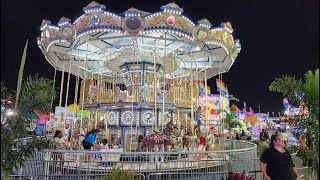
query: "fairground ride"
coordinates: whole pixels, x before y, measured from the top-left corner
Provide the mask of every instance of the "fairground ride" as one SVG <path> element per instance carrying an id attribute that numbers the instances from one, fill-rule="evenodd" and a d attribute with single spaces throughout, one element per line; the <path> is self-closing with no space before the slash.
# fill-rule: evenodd
<path id="1" fill-rule="evenodd" d="M 183 15 L 183 9 L 174 3 L 170 3 L 161 7 L 159 12 L 151 13 L 142 11 L 135 8 L 131 8 L 121 14 L 117 14 L 107 11 L 105 6 L 93 1 L 83 8 L 84 14 L 73 22 L 66 17 L 62 17 L 56 25 L 52 24 L 50 20 L 43 20 L 41 26 L 41 35 L 38 39 L 38 45 L 46 59 L 55 69 L 55 76 L 58 70 L 62 72 L 59 106 L 62 106 L 63 90 L 66 84 L 65 98 L 68 99 L 68 93 L 72 90 L 69 86 L 71 75 L 76 76 L 76 81 L 74 103 L 79 105 L 79 109 L 90 111 L 90 117 L 87 123 L 89 127 L 96 127 L 99 121 L 104 121 L 106 131 L 109 137 L 116 136 L 123 139 L 125 143 L 129 136 L 142 134 L 144 136 L 164 128 L 171 118 L 179 131 L 181 127 L 187 128 L 194 136 L 194 111 L 198 108 L 199 90 L 200 85 L 207 87 L 207 79 L 228 71 L 234 62 L 241 48 L 239 40 L 234 40 L 232 33 L 233 29 L 230 22 L 225 22 L 215 27 L 206 19 L 202 19 L 194 23 Z M 82 117 L 73 121 L 73 128 L 82 127 L 85 119 Z M 209 121 L 205 121 L 205 126 L 210 126 Z M 68 80 L 64 82 L 65 73 Z M 207 112 L 204 119 L 208 119 Z"/>

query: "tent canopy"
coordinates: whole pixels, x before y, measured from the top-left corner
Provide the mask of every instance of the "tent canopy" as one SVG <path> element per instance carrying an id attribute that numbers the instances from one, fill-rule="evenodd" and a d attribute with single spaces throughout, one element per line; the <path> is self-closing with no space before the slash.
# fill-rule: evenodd
<path id="1" fill-rule="evenodd" d="M 234 104 L 232 104 L 231 108 L 230 106 L 230 111 L 233 112 L 240 112 L 241 110 Z"/>
<path id="2" fill-rule="evenodd" d="M 245 117 L 245 121 L 253 123 L 260 121 L 252 114 L 253 115 L 247 116 Z"/>

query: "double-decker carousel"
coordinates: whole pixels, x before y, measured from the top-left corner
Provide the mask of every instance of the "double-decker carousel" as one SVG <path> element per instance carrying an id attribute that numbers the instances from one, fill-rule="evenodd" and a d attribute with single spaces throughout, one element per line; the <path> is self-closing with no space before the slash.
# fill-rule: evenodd
<path id="1" fill-rule="evenodd" d="M 131 8 L 121 14 L 117 14 L 107 11 L 105 6 L 93 1 L 83 8 L 84 14 L 73 22 L 65 17 L 61 17 L 57 25 L 51 24 L 51 20 L 42 20 L 41 35 L 38 39 L 38 45 L 48 62 L 58 71 L 62 72 L 59 107 L 61 105 L 64 86 L 68 87 L 65 93 L 67 101 L 69 92 L 74 89 L 69 87 L 71 74 L 76 77 L 75 93 L 74 102 L 80 110 L 91 112 L 87 122 L 84 117 L 74 118 L 72 127 L 74 132 L 86 124 L 89 129 L 97 127 L 102 122 L 106 138 L 111 142 L 121 138 L 124 145 L 124 151 L 130 151 L 154 149 L 155 145 L 164 144 L 164 150 L 168 151 L 176 148 L 177 144 L 184 144 L 181 140 L 183 135 L 187 134 L 191 137 L 207 136 L 210 130 L 207 112 L 202 117 L 203 122 L 199 132 L 195 126 L 195 112 L 198 108 L 199 86 L 206 87 L 208 79 L 229 70 L 241 49 L 239 40 L 234 40 L 232 34 L 233 30 L 230 22 L 224 22 L 214 28 L 207 19 L 202 19 L 194 23 L 183 15 L 183 9 L 174 3 L 170 3 L 161 7 L 159 12 L 151 13 Z M 142 148 L 137 147 L 137 139 L 139 135 L 145 136 L 142 142 Z M 191 140 L 196 138 L 183 138 Z M 206 89 L 206 94 L 211 93 Z M 64 81 L 66 75 L 68 80 Z"/>

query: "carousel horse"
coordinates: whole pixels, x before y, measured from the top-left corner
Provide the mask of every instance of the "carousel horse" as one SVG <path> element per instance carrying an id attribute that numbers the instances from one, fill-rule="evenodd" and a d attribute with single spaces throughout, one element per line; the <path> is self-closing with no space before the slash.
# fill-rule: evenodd
<path id="1" fill-rule="evenodd" d="M 182 142 L 183 148 L 182 146 L 183 150 L 186 146 L 188 151 L 189 151 L 189 144 L 193 142 L 197 142 L 198 140 L 198 138 L 194 136 L 192 136 L 188 134 L 185 135 L 181 138 L 183 139 Z"/>
<path id="2" fill-rule="evenodd" d="M 138 144 L 136 137 L 137 136 L 131 136 L 133 137 L 129 137 L 127 140 L 128 146 L 126 149 L 126 150 L 131 151 L 136 151 Z"/>
<path id="3" fill-rule="evenodd" d="M 97 88 L 94 83 L 94 81 L 92 78 L 90 81 L 89 88 L 88 92 L 87 101 L 92 102 L 90 103 L 94 102 L 97 96 Z"/>
<path id="4" fill-rule="evenodd" d="M 213 125 L 209 128 L 203 125 L 202 125 L 200 129 L 201 129 L 198 135 L 200 138 L 200 143 L 197 150 L 200 151 L 211 151 L 215 150 L 214 139 L 214 127 Z M 200 160 L 203 156 L 203 154 L 196 156 L 196 160 Z"/>
<path id="5" fill-rule="evenodd" d="M 119 87 L 116 87 L 115 90 L 115 102 L 125 102 L 126 100 L 126 92 L 122 92 Z"/>
<path id="6" fill-rule="evenodd" d="M 173 120 L 170 121 L 170 122 L 166 124 L 166 128 L 163 131 L 163 135 L 165 136 L 164 141 L 164 146 L 166 147 L 171 146 L 171 147 L 173 150 L 175 146 L 175 142 L 177 134 L 178 134 L 176 130 L 174 130 L 173 124 Z"/>
<path id="7" fill-rule="evenodd" d="M 173 121 L 171 118 L 171 121 L 167 123 L 165 128 L 163 130 L 157 131 L 153 131 L 155 132 L 149 135 L 144 138 L 141 144 L 142 146 L 141 150 L 147 150 L 145 149 L 150 148 L 152 149 L 157 145 L 171 146 L 174 148 L 174 144 L 172 141 L 172 137 L 174 136 L 173 132 L 174 130 L 173 125 Z"/>
<path id="8" fill-rule="evenodd" d="M 183 150 L 186 146 L 188 151 L 189 151 L 189 146 L 188 146 L 191 141 L 189 136 L 188 135 L 184 135 L 183 138 L 183 145 L 182 143 L 183 147 L 182 146 Z"/>

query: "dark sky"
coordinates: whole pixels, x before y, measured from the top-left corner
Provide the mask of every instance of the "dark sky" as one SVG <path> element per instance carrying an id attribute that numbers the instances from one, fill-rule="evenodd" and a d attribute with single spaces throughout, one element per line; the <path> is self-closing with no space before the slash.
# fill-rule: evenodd
<path id="1" fill-rule="evenodd" d="M 228 84 L 229 92 L 241 100 L 240 107 L 245 100 L 248 107 L 252 106 L 254 110 L 258 111 L 258 104 L 261 104 L 261 112 L 283 112 L 282 98 L 280 94 L 269 92 L 268 87 L 274 78 L 286 74 L 302 77 L 307 70 L 313 70 L 319 67 L 319 0 L 271 0 L 267 1 L 255 0 L 182 0 L 177 0 L 176 3 L 185 10 L 183 14 L 194 22 L 205 17 L 215 26 L 219 26 L 221 22 L 230 21 L 233 26 L 235 39 L 240 38 L 242 50 L 228 73 L 223 74 L 223 80 Z M 33 1 L 1 0 L 1 81 L 11 89 L 16 89 L 16 84 L 22 53 L 26 39 L 29 39 L 29 43 L 25 68 L 24 76 L 37 74 L 53 79 L 54 70 L 46 60 L 37 45 L 36 37 L 40 36 L 40 26 L 43 19 L 49 19 L 53 24 L 57 23 L 61 16 L 66 16 L 73 21 L 84 13 L 81 9 L 92 1 L 76 0 L 49 0 Z M 96 0 L 100 3 L 106 5 L 108 9 L 116 13 L 121 13 L 131 7 L 150 12 L 159 11 L 160 6 L 173 1 L 141 0 Z M 57 86 L 60 87 L 60 72 L 57 76 Z M 215 77 L 209 82 L 214 90 Z M 73 89 L 68 96 L 73 98 Z M 76 79 L 72 76 L 71 80 Z"/>

